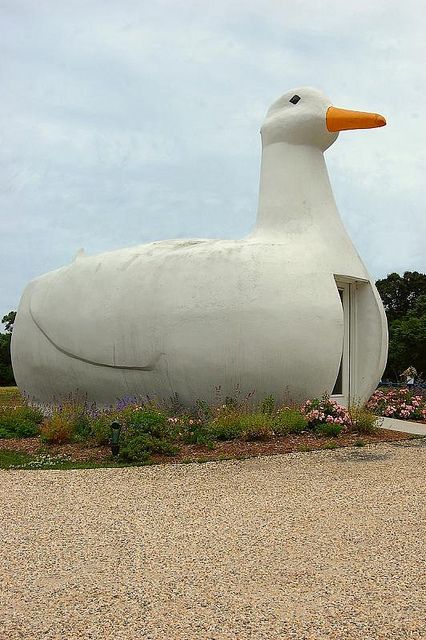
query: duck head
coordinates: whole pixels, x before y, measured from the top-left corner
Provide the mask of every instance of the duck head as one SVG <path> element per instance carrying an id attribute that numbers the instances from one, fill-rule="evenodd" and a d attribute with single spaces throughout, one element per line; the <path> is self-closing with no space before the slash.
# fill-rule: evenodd
<path id="1" fill-rule="evenodd" d="M 263 146 L 279 142 L 292 144 L 316 146 L 324 151 L 337 139 L 339 131 L 353 129 L 372 128 L 384 126 L 386 122 L 385 118 L 379 114 L 346 110 L 334 107 L 329 99 L 321 91 L 311 88 L 303 87 L 288 91 L 271 106 L 267 113 L 265 121 L 261 128 Z"/>

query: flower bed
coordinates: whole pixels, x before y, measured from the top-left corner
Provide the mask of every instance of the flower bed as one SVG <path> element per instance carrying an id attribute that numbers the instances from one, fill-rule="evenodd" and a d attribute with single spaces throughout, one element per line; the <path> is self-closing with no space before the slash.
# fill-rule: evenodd
<path id="1" fill-rule="evenodd" d="M 404 387 L 402 388 L 380 388 L 374 393 L 367 404 L 368 409 L 377 415 L 405 420 L 422 421 L 426 421 L 426 397 L 421 393 Z"/>
<path id="2" fill-rule="evenodd" d="M 237 398 L 227 398 L 213 405 L 200 401 L 191 409 L 183 407 L 175 399 L 168 403 L 159 403 L 148 399 L 124 398 L 114 406 L 101 410 L 94 405 L 70 398 L 58 406 L 52 406 L 43 416 L 40 411 L 24 402 L 0 406 L 4 429 L 3 451 L 11 450 L 35 457 L 30 466 L 24 461 L 25 468 L 46 467 L 50 456 L 69 456 L 65 462 L 53 457 L 52 464 L 67 468 L 74 462 L 92 461 L 98 465 L 112 463 L 110 442 L 112 422 L 118 421 L 121 426 L 119 457 L 114 459 L 114 464 L 145 464 L 155 462 L 219 459 L 226 457 L 241 457 L 322 448 L 332 448 L 388 439 L 401 439 L 402 434 L 392 435 L 375 429 L 379 418 L 365 407 L 356 405 L 348 409 L 339 405 L 327 395 L 307 401 L 301 406 L 279 406 L 271 396 L 256 404 L 251 396 L 241 401 Z"/>

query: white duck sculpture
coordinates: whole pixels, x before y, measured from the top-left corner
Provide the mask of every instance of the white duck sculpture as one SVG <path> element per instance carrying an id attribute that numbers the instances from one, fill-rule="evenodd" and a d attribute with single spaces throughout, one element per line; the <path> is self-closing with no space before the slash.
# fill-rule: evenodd
<path id="1" fill-rule="evenodd" d="M 211 400 L 218 385 L 224 395 L 231 395 L 238 386 L 242 393 L 255 389 L 258 398 L 268 394 L 298 401 L 337 389 L 342 401 L 367 398 L 381 377 L 387 358 L 387 323 L 378 293 L 342 224 L 329 181 L 323 153 L 337 138 L 340 130 L 383 126 L 386 122 L 381 115 L 336 109 L 320 91 L 310 88 L 297 88 L 286 93 L 270 107 L 261 130 L 263 144 L 258 215 L 254 231 L 243 240 L 175 240 L 155 242 L 88 257 L 80 253 L 72 264 L 35 279 L 26 288 L 17 312 L 12 341 L 13 368 L 19 388 L 30 397 L 45 405 L 78 391 L 100 405 L 110 405 L 123 396 L 153 396 L 166 399 L 175 394 L 188 406 L 198 399 Z M 350 288 L 350 305 L 342 306 L 342 290 Z M 349 353 L 346 367 L 341 357 Z"/>

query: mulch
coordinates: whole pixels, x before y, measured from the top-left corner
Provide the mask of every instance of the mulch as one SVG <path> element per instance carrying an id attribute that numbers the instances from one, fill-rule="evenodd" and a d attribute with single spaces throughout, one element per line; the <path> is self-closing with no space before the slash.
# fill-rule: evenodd
<path id="1" fill-rule="evenodd" d="M 410 438 L 409 434 L 381 429 L 372 435 L 348 434 L 343 434 L 336 438 L 330 438 L 318 437 L 309 433 L 299 435 L 277 436 L 266 441 L 259 441 L 251 442 L 239 440 L 216 442 L 213 450 L 204 445 L 181 444 L 179 453 L 175 456 L 153 455 L 151 460 L 155 463 L 161 463 L 176 464 L 184 462 L 189 462 L 276 455 L 286 453 L 337 447 L 346 447 L 353 446 L 360 441 L 366 444 L 384 442 L 406 440 Z M 33 455 L 40 453 L 48 453 L 52 455 L 68 456 L 72 461 L 92 461 L 97 462 L 111 458 L 111 451 L 109 446 L 89 446 L 78 443 L 74 443 L 58 445 L 47 445 L 42 443 L 38 437 L 31 438 L 2 440 L 0 449 L 6 449 Z"/>

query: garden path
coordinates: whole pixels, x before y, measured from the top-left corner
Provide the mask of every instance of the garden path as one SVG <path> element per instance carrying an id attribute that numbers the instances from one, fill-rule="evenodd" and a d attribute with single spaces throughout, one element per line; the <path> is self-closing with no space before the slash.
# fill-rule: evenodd
<path id="1" fill-rule="evenodd" d="M 0 471 L 2 536 L 0 600 L 1 638 L 41 640 L 300 640 L 420 640 L 426 638 L 426 547 L 426 485 L 424 475 L 426 460 L 426 438 L 393 443 L 232 461 L 131 468 L 51 471 Z"/>
<path id="2" fill-rule="evenodd" d="M 384 417 L 381 425 L 380 426 L 381 428 L 400 432 L 404 433 L 417 435 L 426 436 L 426 424 L 421 423 L 417 422 L 397 419 L 394 418 Z"/>

